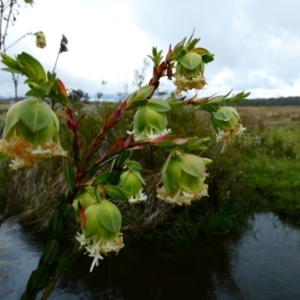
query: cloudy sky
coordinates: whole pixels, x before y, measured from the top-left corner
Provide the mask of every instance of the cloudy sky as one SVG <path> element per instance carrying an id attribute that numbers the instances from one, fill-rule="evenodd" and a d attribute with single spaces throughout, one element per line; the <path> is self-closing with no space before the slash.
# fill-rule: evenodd
<path id="1" fill-rule="evenodd" d="M 10 28 L 6 43 L 7 46 L 27 32 L 43 31 L 47 38 L 47 49 L 36 49 L 34 36 L 28 36 L 6 52 L 12 56 L 24 51 L 36 57 L 46 69 L 52 71 L 58 50 L 62 33 L 69 39 L 68 51 L 60 56 L 56 70 L 59 77 L 68 88 L 81 89 L 93 96 L 96 92 L 113 93 L 124 91 L 124 83 L 129 84 L 129 91 L 133 90 L 132 83 L 134 69 L 142 66 L 143 59 L 150 53 L 152 46 L 156 46 L 166 54 L 169 44 L 174 45 L 184 37 L 190 35 L 195 27 L 195 37 L 201 37 L 200 45 L 215 54 L 215 60 L 207 66 L 205 76 L 209 85 L 199 95 L 223 94 L 231 90 L 236 93 L 244 90 L 251 91 L 251 98 L 290 96 L 300 96 L 300 0 L 292 0 L 151 0 L 36 0 L 33 8 L 20 2 L 19 14 L 14 26 Z M 9 96 L 13 94 L 13 87 L 10 74 L 0 71 L 0 96 Z M 25 86 L 20 85 L 20 95 L 26 91 Z M 163 82 L 165 88 L 172 88 L 171 83 Z M 102 80 L 106 80 L 107 84 L 104 88 L 100 85 Z M 24 82 L 22 76 L 19 82 Z"/>

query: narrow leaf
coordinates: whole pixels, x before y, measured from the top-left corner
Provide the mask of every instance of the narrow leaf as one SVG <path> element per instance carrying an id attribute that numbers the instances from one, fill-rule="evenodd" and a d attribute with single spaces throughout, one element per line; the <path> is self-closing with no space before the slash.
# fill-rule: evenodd
<path id="1" fill-rule="evenodd" d="M 121 189 L 115 186 L 109 185 L 107 185 L 105 186 L 106 192 L 112 199 L 122 201 L 128 201 L 128 200 L 127 196 L 123 193 Z"/>
<path id="2" fill-rule="evenodd" d="M 75 191 L 74 190 L 75 184 L 75 180 L 73 171 L 72 167 L 68 164 L 67 163 L 64 169 L 64 174 L 68 185 L 71 192 Z"/>

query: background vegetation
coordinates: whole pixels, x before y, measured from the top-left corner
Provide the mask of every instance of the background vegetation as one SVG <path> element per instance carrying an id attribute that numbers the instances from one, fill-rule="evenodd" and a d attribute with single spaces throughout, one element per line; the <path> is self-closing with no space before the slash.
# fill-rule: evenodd
<path id="1" fill-rule="evenodd" d="M 146 203 L 138 205 L 131 205 L 127 203 L 119 204 L 122 211 L 125 238 L 130 237 L 130 243 L 138 240 L 165 243 L 176 243 L 197 238 L 201 234 L 223 234 L 231 230 L 241 229 L 246 226 L 248 215 L 258 211 L 272 211 L 300 226 L 300 168 L 299 155 L 300 143 L 297 133 L 300 127 L 300 106 L 258 106 L 254 107 L 238 107 L 243 123 L 247 130 L 243 138 L 226 148 L 220 156 L 222 145 L 215 143 L 215 133 L 204 125 L 208 122 L 208 115 L 199 110 L 187 107 L 180 111 L 173 111 L 169 117 L 169 124 L 174 134 L 183 134 L 189 136 L 211 137 L 211 146 L 202 156 L 210 158 L 214 161 L 208 168 L 209 197 L 204 198 L 189 207 L 173 207 L 155 198 L 155 190 L 159 184 L 159 173 L 165 154 L 161 149 L 148 147 L 139 152 L 133 153 L 133 158 L 139 156 L 144 167 L 144 176 L 147 182 L 145 189 L 148 195 Z M 6 198 L 14 196 L 10 214 L 19 216 L 21 224 L 45 233 L 49 217 L 56 204 L 58 193 L 67 189 L 63 175 L 63 162 L 60 158 L 46 161 L 29 170 L 18 170 L 12 175 L 7 170 L 8 162 L 4 157 L 0 162 L 1 166 L 0 177 L 0 210 L 4 210 Z M 95 134 L 100 128 L 106 114 L 113 110 L 117 104 L 104 101 L 85 103 L 76 100 L 73 105 L 77 114 L 84 112 L 86 116 L 81 127 L 81 133 L 87 146 Z M 122 121 L 111 132 L 104 143 L 110 144 L 120 136 L 126 134 L 133 116 L 133 112 L 127 112 Z M 62 125 L 61 140 L 65 149 L 71 149 L 71 136 L 65 124 L 63 111 L 58 106 L 56 109 Z M 5 116 L 5 106 L 1 105 L 1 116 Z M 14 180 L 9 179 L 13 176 Z"/>

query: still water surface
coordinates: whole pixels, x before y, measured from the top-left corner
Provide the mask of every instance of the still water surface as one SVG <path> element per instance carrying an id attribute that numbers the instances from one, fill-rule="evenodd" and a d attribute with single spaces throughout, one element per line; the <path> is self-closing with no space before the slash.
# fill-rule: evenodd
<path id="1" fill-rule="evenodd" d="M 79 257 L 73 264 L 69 271 L 61 278 L 55 291 L 49 299 L 62 300 L 92 299 L 135 300 L 174 300 L 181 299 L 185 300 L 204 299 L 262 299 L 287 300 L 300 299 L 300 231 L 288 225 L 284 225 L 274 214 L 257 214 L 249 221 L 252 226 L 241 235 L 221 236 L 206 237 L 195 243 L 173 248 L 165 248 L 152 246 L 144 247 L 124 247 L 116 257 L 107 258 L 89 274 L 91 259 L 84 256 Z M 30 233 L 26 233 L 17 223 L 6 223 L 0 230 L 0 299 L 14 300 L 19 298 L 23 291 L 30 273 L 35 268 L 41 254 L 43 245 Z"/>

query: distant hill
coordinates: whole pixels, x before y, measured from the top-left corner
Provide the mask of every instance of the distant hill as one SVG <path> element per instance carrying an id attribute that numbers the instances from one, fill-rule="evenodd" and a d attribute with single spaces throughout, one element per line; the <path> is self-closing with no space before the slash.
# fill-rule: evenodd
<path id="1" fill-rule="evenodd" d="M 251 99 L 247 101 L 239 102 L 232 104 L 234 106 L 299 106 L 300 104 L 300 96 L 290 96 L 290 97 L 268 98 L 263 98 Z M 123 95 L 124 97 L 120 95 L 116 94 L 104 94 L 100 100 L 97 100 L 93 98 L 91 98 L 85 102 L 104 101 L 118 101 L 120 98 L 125 99 L 127 95 Z M 1 98 L 0 96 L 0 101 L 10 102 L 14 102 L 14 98 Z M 25 97 L 21 97 L 18 99 L 22 100 L 26 98 Z"/>
<path id="2" fill-rule="evenodd" d="M 252 99 L 251 100 L 242 102 L 234 103 L 234 106 L 296 106 L 300 105 L 300 96 L 291 96 L 289 97 L 270 98 L 266 98 Z"/>

